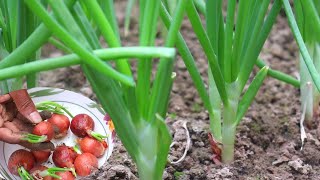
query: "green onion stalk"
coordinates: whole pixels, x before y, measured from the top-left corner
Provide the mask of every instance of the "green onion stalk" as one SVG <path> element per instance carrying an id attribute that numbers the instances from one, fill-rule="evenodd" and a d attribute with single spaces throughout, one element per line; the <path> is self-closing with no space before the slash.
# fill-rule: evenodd
<path id="1" fill-rule="evenodd" d="M 242 0 L 238 2 L 235 0 L 228 1 L 226 18 L 224 18 L 222 12 L 223 11 L 222 0 L 218 1 L 207 1 L 205 5 L 206 27 L 202 26 L 195 4 L 191 3 L 187 8 L 187 14 L 206 56 L 208 60 L 208 69 L 209 85 L 208 92 L 201 92 L 205 106 L 209 113 L 210 121 L 210 129 L 214 139 L 218 143 L 213 146 L 218 146 L 221 150 L 221 154 L 217 154 L 217 160 L 221 160 L 224 163 L 229 163 L 233 161 L 234 157 L 234 149 L 237 126 L 245 114 L 267 75 L 269 71 L 269 66 L 263 66 L 245 91 L 245 86 L 249 79 L 265 41 L 268 36 L 278 14 L 281 8 L 281 4 L 278 0 L 274 2 L 270 11 L 267 11 L 270 3 L 270 0 L 256 1 L 246 1 Z M 203 83 L 197 83 L 198 90 L 203 91 Z M 190 58 L 187 55 L 185 59 Z"/>
<path id="2" fill-rule="evenodd" d="M 23 0 L 4 0 L 0 2 L 0 27 L 1 31 L 0 44 L 0 60 L 4 59 L 7 56 L 11 53 L 25 41 L 36 28 L 40 22 L 38 18 L 31 12 L 23 2 Z M 18 76 L 16 78 L 4 80 L 0 82 L 0 94 L 4 94 L 14 90 L 21 89 L 23 84 L 23 78 Z M 36 87 L 37 83 L 37 77 L 35 73 L 31 73 L 26 75 L 26 79 L 28 88 Z M 31 62 L 36 60 L 40 58 L 41 47 L 27 57 L 21 64 L 25 62 Z"/>
<path id="3" fill-rule="evenodd" d="M 34 179 L 26 170 L 23 166 L 22 166 L 18 168 L 18 173 L 22 180 L 34 180 Z"/>
<path id="4" fill-rule="evenodd" d="M 46 135 L 42 135 L 40 136 L 28 133 L 24 135 L 21 139 L 22 141 L 26 141 L 30 143 L 39 143 L 47 141 L 47 137 Z"/>
<path id="5" fill-rule="evenodd" d="M 300 0 L 294 0 L 295 15 L 300 32 L 307 49 L 312 59 L 318 73 L 320 72 L 320 40 L 319 36 L 320 30 L 320 20 L 319 16 L 320 10 L 320 2 L 313 0 L 304 1 Z M 308 127 L 312 127 L 313 119 L 314 116 L 319 115 L 319 111 L 320 93 L 316 88 L 310 75 L 307 67 L 303 60 L 303 57 L 300 52 L 300 59 L 299 64 L 301 84 L 300 83 L 301 95 L 301 108 L 306 107 L 305 111 L 305 122 Z M 307 87 L 309 83 L 313 87 Z"/>
<path id="6" fill-rule="evenodd" d="M 65 113 L 72 118 L 74 118 L 74 117 L 69 110 L 58 103 L 51 101 L 46 101 L 42 102 L 36 104 L 36 109 L 39 110 L 44 111 L 48 111 L 55 114 L 63 114 Z"/>

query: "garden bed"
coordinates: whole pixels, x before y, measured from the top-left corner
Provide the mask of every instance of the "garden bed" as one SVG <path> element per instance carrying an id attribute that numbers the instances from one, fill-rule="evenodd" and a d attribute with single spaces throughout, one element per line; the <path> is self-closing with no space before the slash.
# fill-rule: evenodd
<path id="1" fill-rule="evenodd" d="M 172 91 L 169 112 L 168 124 L 172 133 L 173 141 L 177 143 L 171 148 L 169 159 L 175 161 L 182 156 L 187 143 L 186 132 L 182 125 L 186 121 L 191 140 L 191 145 L 186 157 L 181 163 L 167 165 L 163 178 L 168 179 L 317 179 L 320 175 L 320 135 L 316 128 L 307 130 L 308 138 L 302 151 L 300 150 L 301 144 L 299 126 L 300 114 L 299 89 L 268 77 L 259 91 L 248 112 L 238 128 L 236 143 L 235 162 L 229 165 L 215 165 L 212 160 L 212 152 L 208 141 L 209 119 L 186 68 L 179 56 L 175 66 L 176 77 Z M 294 76 L 298 74 L 297 68 L 298 50 L 284 16 L 279 16 L 275 25 L 260 57 L 270 64 L 272 68 L 288 73 Z M 113 154 L 106 164 L 96 173 L 85 179 L 138 179 L 136 167 L 117 137 Z M 78 65 L 73 67 L 42 73 L 40 86 L 47 86 L 64 88 L 74 90 L 94 99 L 95 97 L 88 83 L 83 83 L 85 79 Z M 201 74 L 206 77 L 207 65 L 205 57 L 188 21 L 184 21 L 181 30 L 196 60 Z M 132 30 L 129 37 L 124 37 L 128 46 L 136 44 L 138 39 L 136 20 L 132 19 Z M 117 1 L 117 11 L 121 27 L 123 28 L 125 1 Z M 56 56 L 60 52 L 54 51 L 50 54 L 43 53 L 47 56 Z M 163 44 L 159 40 L 157 44 Z"/>

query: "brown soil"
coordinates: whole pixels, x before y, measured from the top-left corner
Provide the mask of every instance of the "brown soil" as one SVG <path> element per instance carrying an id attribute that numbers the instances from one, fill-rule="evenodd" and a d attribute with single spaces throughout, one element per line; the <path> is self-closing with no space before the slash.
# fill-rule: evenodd
<path id="1" fill-rule="evenodd" d="M 178 160 L 182 155 L 186 145 L 186 135 L 182 124 L 186 121 L 191 138 L 191 144 L 186 157 L 180 164 L 167 164 L 163 177 L 167 180 L 176 179 L 320 179 L 320 143 L 316 131 L 307 129 L 308 139 L 302 151 L 300 149 L 301 145 L 299 128 L 300 108 L 299 98 L 300 94 L 299 90 L 291 86 L 271 78 L 267 78 L 238 129 L 236 144 L 235 161 L 229 165 L 215 165 L 212 160 L 212 155 L 207 136 L 209 125 L 209 119 L 197 94 L 190 77 L 181 59 L 179 57 L 174 69 L 177 75 L 172 92 L 169 111 L 170 115 L 167 122 L 171 130 L 173 141 L 177 143 L 171 148 L 169 160 Z M 297 48 L 285 18 L 279 16 L 276 23 L 260 57 L 270 64 L 272 68 L 288 73 L 294 76 L 298 75 L 297 66 L 298 57 Z M 102 168 L 88 179 L 138 179 L 137 169 L 118 138 L 112 156 Z M 42 73 L 40 85 L 70 89 L 95 99 L 95 96 L 85 79 L 79 66 L 65 68 L 49 72 Z M 181 30 L 196 60 L 202 75 L 206 77 L 207 64 L 206 59 L 190 27 L 189 23 L 185 20 Z M 130 37 L 123 38 L 127 45 L 135 45 L 138 41 L 136 20 L 133 16 Z M 125 1 L 121 1 L 117 4 L 120 26 L 123 27 Z M 47 55 L 52 56 L 59 55 L 59 51 Z"/>

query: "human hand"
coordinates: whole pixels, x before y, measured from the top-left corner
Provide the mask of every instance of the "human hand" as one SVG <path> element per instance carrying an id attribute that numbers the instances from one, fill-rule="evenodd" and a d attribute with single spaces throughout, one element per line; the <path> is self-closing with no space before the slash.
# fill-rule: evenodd
<path id="1" fill-rule="evenodd" d="M 32 150 L 40 150 L 49 149 L 53 150 L 54 146 L 51 142 L 45 143 L 41 143 L 33 144 L 26 141 L 20 140 L 28 133 L 32 132 L 34 125 L 42 121 L 42 119 L 30 97 L 28 93 L 25 89 L 14 91 L 4 95 L 0 95 L 0 141 L 3 141 L 7 143 L 14 144 L 19 144 L 23 146 Z"/>

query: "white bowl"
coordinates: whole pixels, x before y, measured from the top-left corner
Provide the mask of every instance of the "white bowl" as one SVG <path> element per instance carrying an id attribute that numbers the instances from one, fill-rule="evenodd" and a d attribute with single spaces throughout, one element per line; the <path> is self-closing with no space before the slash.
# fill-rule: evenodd
<path id="1" fill-rule="evenodd" d="M 29 93 L 32 99 L 35 104 L 45 101 L 52 101 L 60 104 L 66 108 L 74 116 L 81 113 L 87 114 L 92 117 L 95 123 L 94 131 L 98 132 L 103 135 L 107 135 L 108 137 L 106 140 L 108 144 L 108 148 L 105 153 L 101 158 L 98 158 L 99 167 L 106 163 L 107 159 L 110 157 L 114 146 L 113 139 L 115 134 L 114 129 L 112 124 L 111 126 L 112 121 L 108 117 L 100 105 L 86 97 L 80 94 L 70 91 L 56 88 L 38 87 L 27 90 Z M 26 149 L 19 145 L 11 144 L 0 142 L 0 166 L 9 174 L 11 178 L 16 180 L 20 179 L 20 177 L 12 175 L 9 171 L 7 167 L 8 160 L 11 154 L 15 151 L 19 149 Z M 68 146 L 72 146 L 76 145 L 76 140 L 78 137 L 73 134 L 69 127 L 68 135 L 63 138 L 58 140 L 54 139 L 52 141 L 56 146 L 63 143 Z M 53 167 L 54 165 L 50 155 L 48 162 L 42 164 L 48 167 Z M 71 117 L 66 114 L 69 118 L 71 122 Z"/>

